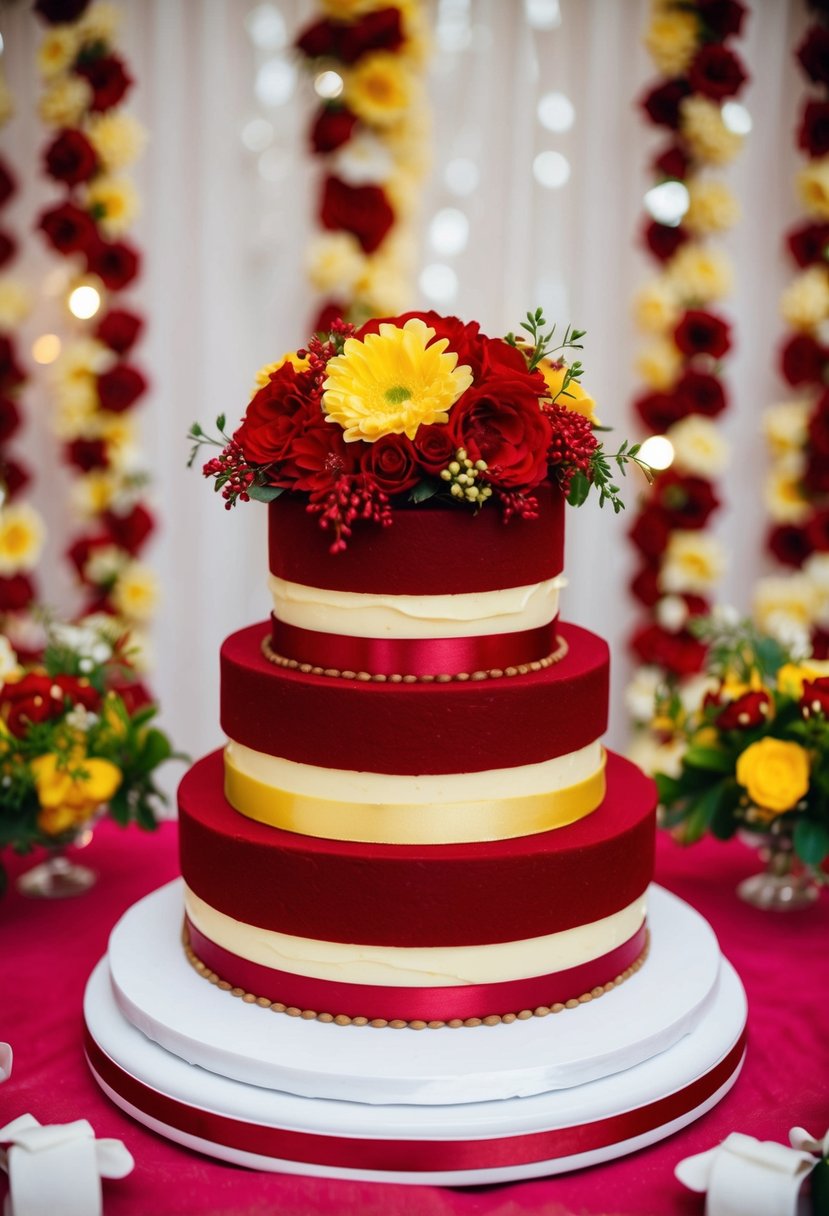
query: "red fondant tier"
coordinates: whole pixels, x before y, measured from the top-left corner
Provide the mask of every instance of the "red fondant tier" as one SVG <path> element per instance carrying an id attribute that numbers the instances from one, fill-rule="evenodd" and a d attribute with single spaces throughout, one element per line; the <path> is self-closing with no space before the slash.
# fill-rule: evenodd
<path id="1" fill-rule="evenodd" d="M 302 673 L 276 666 L 265 657 L 260 646 L 271 630 L 264 622 L 229 636 L 221 650 L 221 726 L 230 738 L 256 750 L 298 762 L 338 769 L 414 775 L 480 771 L 537 763 L 577 750 L 602 736 L 607 724 L 609 657 L 605 641 L 573 625 L 561 625 L 558 631 L 569 647 L 565 657 L 547 669 L 521 676 L 439 684 L 368 683 Z"/>
<path id="2" fill-rule="evenodd" d="M 320 528 L 317 515 L 307 513 L 305 500 L 285 493 L 269 505 L 269 565 L 272 573 L 290 581 L 321 588 L 366 593 L 429 595 L 487 591 L 536 583 L 555 576 L 563 569 L 564 501 L 559 489 L 545 482 L 533 492 L 539 503 L 538 518 L 529 521 L 515 518 L 505 525 L 501 511 L 491 506 L 477 513 L 454 504 L 425 503 L 415 508 L 395 508 L 393 525 L 384 528 L 368 523 L 356 523 L 345 551 L 334 556 L 330 554 L 331 535 Z"/>
<path id="3" fill-rule="evenodd" d="M 608 755 L 606 796 L 600 808 L 575 824 L 546 833 L 503 841 L 455 845 L 397 846 L 315 839 L 271 828 L 238 815 L 223 797 L 223 753 L 217 752 L 199 761 L 184 778 L 179 789 L 181 870 L 189 887 L 212 907 L 242 922 L 289 934 L 323 940 L 392 946 L 456 946 L 519 940 L 565 930 L 616 913 L 640 896 L 651 879 L 653 870 L 655 787 L 634 765 L 613 753 Z"/>

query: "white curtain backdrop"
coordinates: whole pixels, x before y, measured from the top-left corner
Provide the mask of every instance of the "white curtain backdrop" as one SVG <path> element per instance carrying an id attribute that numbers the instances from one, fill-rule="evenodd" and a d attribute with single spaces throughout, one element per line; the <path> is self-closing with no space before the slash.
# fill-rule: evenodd
<path id="1" fill-rule="evenodd" d="M 218 715 L 218 649 L 226 633 L 267 615 L 265 511 L 254 504 L 227 513 L 196 472 L 186 471 L 188 427 L 226 411 L 231 425 L 243 410 L 256 369 L 304 340 L 313 305 L 302 266 L 313 218 L 317 169 L 304 150 L 313 96 L 307 79 L 292 74 L 290 51 L 256 47 L 250 33 L 281 14 L 289 42 L 313 10 L 308 0 L 125 0 L 121 44 L 137 83 L 129 105 L 151 132 L 148 150 L 136 173 L 144 209 L 134 236 L 145 253 L 144 273 L 131 295 L 149 323 L 136 357 L 153 382 L 143 415 L 144 441 L 160 528 L 147 557 L 160 575 L 165 594 L 154 630 L 155 668 L 152 681 L 177 744 L 195 756 L 221 743 Z M 422 265 L 449 265 L 458 277 L 458 293 L 438 307 L 479 321 L 493 335 L 515 328 L 526 310 L 542 303 L 550 318 L 586 329 L 585 380 L 617 436 L 636 435 L 629 406 L 637 384 L 631 365 L 637 339 L 628 315 L 632 291 L 652 271 L 633 241 L 641 220 L 649 154 L 661 137 L 643 121 L 634 103 L 653 74 L 640 40 L 649 6 L 642 0 L 435 0 L 436 48 L 431 77 L 435 161 L 423 205 Z M 753 581 L 762 571 L 764 453 L 759 423 L 762 408 L 784 394 L 775 368 L 781 329 L 776 302 L 790 272 L 783 258 L 782 233 L 795 218 L 793 133 L 801 90 L 790 52 L 807 21 L 804 4 L 790 0 L 755 0 L 740 48 L 753 78 L 742 96 L 755 124 L 741 157 L 726 173 L 742 200 L 744 219 L 724 243 L 736 262 L 736 290 L 727 308 L 736 325 L 737 350 L 727 370 L 733 405 L 723 424 L 735 454 L 716 528 L 730 556 L 721 598 L 745 608 Z M 26 247 L 14 268 L 42 292 L 27 338 L 68 323 L 64 311 L 44 291 L 57 264 L 31 230 L 34 217 L 51 196 L 40 171 L 44 132 L 35 115 L 38 86 L 33 57 L 41 29 L 26 3 L 0 5 L 6 74 L 17 101 L 17 116 L 2 135 L 2 148 L 25 187 L 6 214 Z M 633 559 L 625 537 L 630 516 L 602 518 L 591 506 L 568 516 L 566 616 L 608 637 L 614 653 L 611 739 L 619 746 L 626 730 L 621 697 L 629 667 L 624 645 L 635 611 L 626 590 Z M 48 517 L 52 532 L 42 578 L 49 601 L 68 611 L 77 603 L 61 552 L 67 538 L 67 481 L 50 428 L 45 376 L 35 371 L 24 402 L 30 423 L 20 448 L 39 473 L 35 501 Z M 429 247 L 429 220 L 446 206 L 463 210 L 469 221 L 469 244 L 450 258 Z M 547 131 L 537 120 L 537 100 L 552 90 L 571 100 L 576 120 L 566 134 Z M 546 149 L 564 154 L 572 172 L 561 188 L 545 189 L 533 178 L 533 158 Z M 267 118 L 275 131 L 270 145 L 254 153 L 244 146 L 241 133 L 253 118 Z M 271 87 L 272 106 L 257 98 L 256 81 Z M 412 307 L 431 303 L 419 293 Z"/>

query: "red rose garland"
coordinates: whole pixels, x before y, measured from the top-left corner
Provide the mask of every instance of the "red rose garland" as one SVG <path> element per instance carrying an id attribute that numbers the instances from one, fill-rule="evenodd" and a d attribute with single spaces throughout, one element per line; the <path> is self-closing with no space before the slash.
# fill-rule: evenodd
<path id="1" fill-rule="evenodd" d="M 312 328 L 325 332 L 336 317 L 344 316 L 358 324 L 372 316 L 394 313 L 410 305 L 412 293 L 410 279 L 415 259 L 411 225 L 417 185 L 425 173 L 427 112 L 422 75 L 424 51 L 422 0 L 408 0 L 405 4 L 379 0 L 362 0 L 358 6 L 322 0 L 323 15 L 301 33 L 296 44 L 315 76 L 315 90 L 322 100 L 310 126 L 310 150 L 324 165 L 318 214 L 323 233 L 311 241 L 308 266 L 311 283 L 322 299 Z"/>
<path id="2" fill-rule="evenodd" d="M 133 182 L 122 172 L 141 152 L 145 134 L 135 119 L 118 109 L 133 83 L 124 59 L 112 46 L 118 14 L 110 4 L 89 5 L 88 0 L 37 0 L 36 10 L 48 25 L 37 57 L 45 86 L 38 108 L 45 123 L 55 129 L 43 153 L 44 172 L 62 190 L 62 198 L 42 213 L 38 225 L 50 247 L 69 262 L 74 286 L 92 292 L 92 307 L 72 310 L 85 319 L 83 337 L 66 342 L 54 368 L 57 431 L 64 444 L 64 458 L 76 474 L 73 495 L 86 524 L 66 552 L 85 593 L 84 612 L 104 612 L 119 618 L 135 638 L 150 617 L 156 597 L 155 575 L 137 560 L 155 525 L 144 499 L 146 476 L 137 465 L 133 412 L 148 386 L 144 375 L 132 361 L 132 351 L 142 332 L 143 320 L 133 309 L 122 307 L 118 295 L 135 281 L 140 271 L 140 254 L 124 237 L 138 208 Z"/>
<path id="3" fill-rule="evenodd" d="M 728 163 L 743 143 L 724 104 L 739 92 L 748 75 L 729 42 L 741 31 L 746 9 L 738 0 L 692 0 L 673 3 L 655 2 L 644 43 L 666 78 L 650 89 L 640 103 L 649 122 L 667 133 L 667 142 L 652 159 L 654 186 L 646 198 L 649 214 L 642 233 L 644 246 L 659 268 L 659 275 L 639 291 L 634 307 L 640 328 L 653 336 L 636 363 L 648 389 L 634 401 L 634 411 L 649 433 L 667 437 L 673 461 L 644 494 L 629 534 L 639 561 L 630 589 L 645 611 L 630 640 L 633 653 L 644 667 L 635 675 L 632 692 L 633 717 L 647 721 L 645 686 L 649 692 L 665 675 L 683 680 L 700 671 L 706 651 L 688 626 L 694 617 L 708 612 L 710 596 L 724 566 L 722 553 L 707 529 L 720 503 L 713 477 L 724 470 L 728 452 L 712 421 L 728 406 L 721 365 L 733 345 L 731 325 L 714 307 L 730 288 L 731 266 L 708 238 L 730 227 L 740 214 L 737 202 L 724 183 L 709 176 L 708 169 Z M 650 446 L 642 454 L 650 460 Z"/>
<path id="4" fill-rule="evenodd" d="M 780 346 L 780 370 L 792 396 L 766 410 L 764 426 L 771 459 L 765 499 L 771 521 L 766 548 L 787 573 L 759 580 L 755 593 L 755 614 L 761 627 L 800 649 L 810 647 L 817 658 L 829 658 L 829 387 L 829 270 L 825 259 L 829 240 L 829 11 L 824 4 L 814 3 L 814 20 L 795 52 L 807 88 L 814 90 L 803 102 L 796 131 L 797 146 L 808 159 L 797 175 L 797 193 L 806 216 L 787 233 L 786 248 L 798 272 L 781 297 L 781 312 L 791 331 Z"/>

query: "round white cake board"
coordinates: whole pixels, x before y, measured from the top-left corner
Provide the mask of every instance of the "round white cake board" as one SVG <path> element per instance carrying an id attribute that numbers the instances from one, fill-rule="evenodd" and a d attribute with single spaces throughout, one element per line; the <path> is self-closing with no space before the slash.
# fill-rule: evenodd
<path id="1" fill-rule="evenodd" d="M 144 1036 L 124 1018 L 115 1001 L 105 960 L 101 962 L 88 983 L 85 1005 L 90 1065 L 98 1082 L 117 1105 L 145 1125 L 180 1144 L 233 1163 L 264 1170 L 348 1179 L 451 1186 L 497 1183 L 557 1173 L 599 1163 L 649 1145 L 684 1126 L 710 1109 L 729 1090 L 741 1068 L 746 1010 L 745 996 L 734 970 L 724 961 L 712 1000 L 693 1031 L 663 1053 L 626 1071 L 572 1088 L 529 1097 L 456 1105 L 387 1106 L 295 1096 L 225 1078 L 192 1066 Z M 493 1039 L 477 1030 L 468 1033 L 477 1042 L 482 1069 L 489 1064 Z M 412 1033 L 388 1032 L 404 1056 Z M 607 1029 L 615 1019 L 611 1001 L 605 1001 Z M 348 1028 L 325 1026 L 333 1035 Z M 445 1031 L 454 1039 L 467 1033 Z"/>
<path id="2" fill-rule="evenodd" d="M 188 964 L 176 929 L 183 916 L 182 882 L 178 879 L 133 905 L 111 933 L 108 959 L 115 999 L 124 1018 L 170 1053 L 223 1077 L 299 1095 L 364 1103 L 458 1104 L 522 1097 L 579 1086 L 633 1067 L 672 1047 L 697 1026 L 715 1000 L 721 956 L 716 938 L 707 922 L 684 902 L 655 885 L 647 895 L 651 948 L 645 967 L 602 998 L 555 1015 L 488 1027 L 430 1030 L 382 1030 L 306 1021 L 242 1002 L 207 982 Z"/>

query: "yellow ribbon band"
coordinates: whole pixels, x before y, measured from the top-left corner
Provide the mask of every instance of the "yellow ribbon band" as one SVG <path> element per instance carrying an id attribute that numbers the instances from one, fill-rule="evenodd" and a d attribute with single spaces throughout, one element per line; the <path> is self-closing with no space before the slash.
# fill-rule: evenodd
<path id="1" fill-rule="evenodd" d="M 427 804 L 399 804 L 351 802 L 317 798 L 272 787 L 241 771 L 225 756 L 225 796 L 232 806 L 246 817 L 279 829 L 317 838 L 387 844 L 445 844 L 501 840 L 540 833 L 571 824 L 593 812 L 605 798 L 605 752 L 598 770 L 587 779 L 557 791 L 489 800 Z"/>

